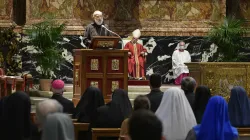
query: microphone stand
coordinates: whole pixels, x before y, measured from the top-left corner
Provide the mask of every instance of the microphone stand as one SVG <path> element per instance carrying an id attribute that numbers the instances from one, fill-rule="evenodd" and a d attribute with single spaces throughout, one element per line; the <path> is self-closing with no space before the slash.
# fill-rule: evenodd
<path id="1" fill-rule="evenodd" d="M 124 44 L 122 38 L 116 33 L 108 29 L 106 26 L 102 25 L 100 26 L 106 29 L 106 30 L 113 34 L 114 34 L 120 38 L 122 45 L 122 50 L 124 46 Z"/>

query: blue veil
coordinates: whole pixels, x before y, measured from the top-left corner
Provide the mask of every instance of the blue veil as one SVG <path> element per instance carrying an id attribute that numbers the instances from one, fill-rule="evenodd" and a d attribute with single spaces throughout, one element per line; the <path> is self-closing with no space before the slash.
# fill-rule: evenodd
<path id="1" fill-rule="evenodd" d="M 236 127 L 239 127 L 250 126 L 250 106 L 248 97 L 246 92 L 245 89 L 239 86 L 235 86 L 231 91 L 231 94 L 230 99 L 228 105 L 229 113 L 229 117 L 232 125 Z"/>
<path id="2" fill-rule="evenodd" d="M 195 130 L 197 140 L 233 140 L 237 138 L 238 137 L 238 133 L 236 128 L 232 127 L 229 120 L 227 103 L 226 102 L 224 98 L 220 96 L 213 96 L 215 97 L 211 97 L 208 103 L 204 114 L 202 120 L 201 124 L 194 127 L 194 132 Z"/>

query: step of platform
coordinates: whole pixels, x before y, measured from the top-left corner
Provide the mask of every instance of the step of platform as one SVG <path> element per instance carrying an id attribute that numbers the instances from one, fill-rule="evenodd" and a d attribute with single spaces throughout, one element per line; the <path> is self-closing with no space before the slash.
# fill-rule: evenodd
<path id="1" fill-rule="evenodd" d="M 71 84 L 65 84 L 64 89 L 66 92 L 73 92 L 73 85 Z"/>
<path id="2" fill-rule="evenodd" d="M 136 98 L 136 96 L 141 95 L 148 94 L 150 91 L 150 87 L 148 86 L 129 86 L 128 88 L 128 92 L 129 98 Z M 73 86 L 68 85 L 66 89 L 65 87 L 65 92 L 63 94 L 64 97 L 70 99 L 74 98 L 73 97 Z M 51 97 L 53 93 L 50 91 L 38 91 L 41 96 L 44 97 L 49 98 Z M 161 88 L 161 89 L 163 92 L 170 87 L 172 87 L 175 85 L 171 86 L 173 85 L 163 85 Z"/>
<path id="3" fill-rule="evenodd" d="M 53 93 L 50 91 L 38 91 L 42 98 L 43 97 L 48 98 L 52 97 Z M 69 91 L 65 92 L 64 91 L 63 95 L 65 98 L 72 99 L 73 97 L 73 92 L 67 92 Z"/>
<path id="4" fill-rule="evenodd" d="M 145 95 L 149 93 L 150 91 L 150 87 L 148 86 L 129 86 L 128 89 L 128 95 L 131 102 L 133 104 L 134 99 L 139 95 Z M 52 96 L 52 92 L 50 91 L 37 91 L 41 97 L 31 97 L 32 111 L 35 111 L 35 105 L 41 101 L 45 99 L 50 98 Z M 65 89 L 65 91 L 63 95 L 64 97 L 69 99 L 70 101 L 73 97 L 73 85 L 67 85 Z M 163 85 L 161 88 L 161 89 L 163 92 L 169 88 L 172 87 L 179 87 L 181 86 L 171 85 Z"/>

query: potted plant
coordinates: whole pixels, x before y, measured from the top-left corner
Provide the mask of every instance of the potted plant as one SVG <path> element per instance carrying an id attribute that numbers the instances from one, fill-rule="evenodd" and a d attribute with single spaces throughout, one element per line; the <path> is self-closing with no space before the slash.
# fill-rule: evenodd
<path id="1" fill-rule="evenodd" d="M 240 61 L 240 59 L 244 56 L 240 55 L 240 49 L 248 47 L 249 43 L 244 37 L 246 35 L 247 29 L 243 27 L 243 25 L 245 22 L 245 20 L 239 19 L 237 19 L 233 17 L 226 17 L 221 24 L 213 25 L 212 29 L 210 30 L 208 35 L 207 38 L 210 42 L 212 42 L 218 46 L 218 53 L 219 61 L 230 62 Z"/>
<path id="2" fill-rule="evenodd" d="M 58 68 L 64 59 L 63 58 L 61 54 L 62 50 L 59 45 L 58 41 L 62 40 L 62 33 L 65 28 L 65 24 L 59 24 L 52 20 L 45 20 L 45 21 L 35 24 L 34 24 L 29 28 L 26 31 L 26 32 L 30 39 L 29 43 L 33 45 L 36 52 L 32 56 L 34 62 L 36 66 L 40 68 L 40 80 L 39 78 L 40 85 L 40 89 L 42 90 L 46 90 L 46 91 L 50 90 L 51 82 L 53 77 L 53 73 L 52 72 Z"/>

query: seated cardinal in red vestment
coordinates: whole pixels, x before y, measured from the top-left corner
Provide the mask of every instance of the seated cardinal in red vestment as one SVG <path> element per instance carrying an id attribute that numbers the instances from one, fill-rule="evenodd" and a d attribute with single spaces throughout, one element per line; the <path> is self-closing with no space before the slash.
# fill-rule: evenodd
<path id="1" fill-rule="evenodd" d="M 146 50 L 142 45 L 137 42 L 139 38 L 141 35 L 141 33 L 139 29 L 138 29 L 132 32 L 133 37 L 132 40 L 125 45 L 124 50 L 129 50 L 128 55 L 128 71 L 130 78 L 141 80 L 145 80 L 145 69 L 144 67 L 146 59 L 145 56 L 147 55 L 147 51 Z"/>

